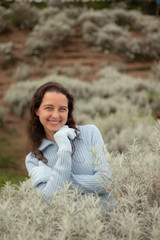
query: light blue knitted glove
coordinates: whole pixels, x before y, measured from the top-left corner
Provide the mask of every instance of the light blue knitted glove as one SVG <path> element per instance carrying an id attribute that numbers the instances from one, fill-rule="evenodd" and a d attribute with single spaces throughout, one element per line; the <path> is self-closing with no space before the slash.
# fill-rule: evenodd
<path id="1" fill-rule="evenodd" d="M 72 128 L 70 128 L 66 125 L 62 126 L 54 135 L 54 139 L 57 144 L 59 148 L 59 150 L 68 151 L 68 152 L 72 152 L 72 149 L 70 140 L 73 140 L 76 136 L 75 130 Z"/>
<path id="2" fill-rule="evenodd" d="M 32 168 L 30 172 L 29 173 L 30 178 L 31 176 L 32 185 L 35 187 L 39 184 L 43 182 L 47 182 L 49 179 L 51 175 L 52 177 L 53 169 L 49 167 L 41 161 L 39 161 L 39 166 Z"/>

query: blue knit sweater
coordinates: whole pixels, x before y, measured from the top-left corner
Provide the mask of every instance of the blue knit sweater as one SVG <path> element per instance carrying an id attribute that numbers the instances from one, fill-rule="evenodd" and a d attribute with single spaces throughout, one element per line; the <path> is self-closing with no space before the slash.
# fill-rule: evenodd
<path id="1" fill-rule="evenodd" d="M 43 182 L 37 185 L 37 187 L 42 193 L 44 198 L 47 199 L 51 198 L 52 192 L 56 191 L 63 187 L 65 183 L 70 182 L 73 188 L 78 187 L 84 193 L 97 193 L 101 196 L 107 198 L 108 194 L 100 182 L 102 181 L 101 174 L 99 170 L 99 167 L 103 168 L 103 173 L 107 175 L 109 182 L 111 182 L 111 171 L 108 163 L 106 157 L 107 152 L 105 148 L 103 139 L 97 127 L 93 125 L 86 125 L 82 126 L 76 126 L 79 130 L 79 135 L 73 140 L 74 146 L 74 153 L 72 154 L 67 151 L 58 151 L 57 144 L 44 138 L 39 148 L 47 159 L 48 161 L 47 165 L 53 169 L 53 173 L 47 182 Z M 38 159 L 34 157 L 29 153 L 26 158 L 26 168 L 30 174 L 31 169 L 38 165 Z M 100 162 L 100 166 L 98 166 L 93 160 L 95 156 L 94 157 L 93 150 Z M 103 148 L 104 151 L 102 151 L 102 146 Z"/>

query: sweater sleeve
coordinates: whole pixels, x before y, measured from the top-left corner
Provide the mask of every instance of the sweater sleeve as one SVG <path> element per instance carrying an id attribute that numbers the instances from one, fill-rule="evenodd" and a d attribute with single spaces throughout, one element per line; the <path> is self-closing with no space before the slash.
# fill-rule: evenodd
<path id="1" fill-rule="evenodd" d="M 63 187 L 65 183 L 69 182 L 71 171 L 71 153 L 70 153 L 67 151 L 60 150 L 59 152 L 58 150 L 58 158 L 55 165 L 54 165 L 52 174 L 49 178 L 47 182 L 38 184 L 36 187 L 41 191 L 45 200 L 50 200 L 51 198 L 52 192 L 59 190 Z M 37 167 L 38 165 L 38 160 L 29 154 L 26 158 L 26 167 L 29 173 L 33 167 Z"/>
<path id="2" fill-rule="evenodd" d="M 109 164 L 107 161 L 107 151 L 103 140 L 100 132 L 97 127 L 93 126 L 92 134 L 91 139 L 91 147 L 92 157 L 91 161 L 93 161 L 94 171 L 93 175 L 77 175 L 72 173 L 71 175 L 72 187 L 80 187 L 81 191 L 84 193 L 93 193 L 97 192 L 98 194 L 102 194 L 106 193 L 106 188 L 111 186 L 112 178 L 111 170 L 110 169 Z M 102 174 L 106 175 L 105 176 L 105 182 L 103 179 Z M 102 186 L 106 186 L 105 188 Z"/>

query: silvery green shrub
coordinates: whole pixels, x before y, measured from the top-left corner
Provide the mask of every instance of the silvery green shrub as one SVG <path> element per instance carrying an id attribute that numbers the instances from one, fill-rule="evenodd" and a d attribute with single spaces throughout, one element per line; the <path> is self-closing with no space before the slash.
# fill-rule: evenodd
<path id="1" fill-rule="evenodd" d="M 16 69 L 13 74 L 13 78 L 17 79 L 18 81 L 22 81 L 30 77 L 30 76 L 33 71 L 32 67 L 25 63 L 20 63 L 16 68 Z"/>
<path id="2" fill-rule="evenodd" d="M 101 47 L 103 49 L 111 49 L 118 52 L 123 51 L 126 45 L 128 36 L 128 31 L 120 27 L 113 23 L 109 24 L 108 24 L 100 29 L 98 29 L 97 36 L 95 40 L 95 45 L 97 45 Z"/>
<path id="3" fill-rule="evenodd" d="M 54 48 L 58 46 L 71 34 L 72 30 L 71 26 L 60 21 L 54 21 L 54 19 L 50 19 L 47 21 L 42 25 L 36 25 L 27 41 L 28 53 L 28 54 L 33 55 L 37 55 L 46 54 L 49 50 Z"/>
<path id="4" fill-rule="evenodd" d="M 127 4 L 124 0 L 123 2 L 121 1 L 117 2 L 113 0 L 110 5 L 111 10 L 113 8 L 127 9 L 127 7 L 128 1 Z"/>
<path id="5" fill-rule="evenodd" d="M 151 33 L 146 36 L 143 42 L 142 55 L 147 56 L 150 58 L 158 60 L 160 55 L 160 45 L 159 43 L 160 31 L 156 33 Z"/>
<path id="6" fill-rule="evenodd" d="M 147 15 L 142 15 L 143 22 L 142 20 L 141 23 L 138 23 L 141 25 L 141 29 L 139 29 L 140 31 L 143 35 L 151 33 L 155 33 L 160 31 L 159 28 L 159 21 L 160 23 L 159 19 L 154 17 L 155 16 Z"/>
<path id="7" fill-rule="evenodd" d="M 160 61 L 158 61 L 154 63 L 151 68 L 152 72 L 151 75 L 153 79 L 160 80 Z"/>
<path id="8" fill-rule="evenodd" d="M 86 79 L 87 77 L 91 72 L 91 68 L 90 66 L 86 66 L 79 63 L 75 63 L 75 64 L 64 66 L 63 67 L 61 66 L 56 67 L 53 69 L 53 73 L 56 73 L 58 75 L 64 75 L 70 77 L 74 77 L 78 76 L 79 78 L 83 77 L 82 78 Z"/>
<path id="9" fill-rule="evenodd" d="M 64 8 L 64 10 L 65 14 L 70 18 L 71 18 L 76 20 L 76 18 L 78 22 L 78 18 L 80 14 L 81 14 L 83 10 L 80 8 L 72 6 L 68 6 L 70 7 Z"/>
<path id="10" fill-rule="evenodd" d="M 15 63 L 16 58 L 13 53 L 13 44 L 12 42 L 8 42 L 6 43 L 1 43 L 0 46 L 0 68 L 6 68 L 11 65 Z"/>
<path id="11" fill-rule="evenodd" d="M 6 240 L 18 238 L 22 240 L 28 240 L 32 238 L 39 240 L 50 240 L 54 238 L 61 240 L 62 239 L 92 239 L 92 235 L 96 237 L 95 239 L 100 239 L 104 224 L 101 220 L 105 219 L 101 209 L 99 198 L 91 194 L 84 196 L 80 194 L 77 190 L 70 190 L 68 185 L 66 185 L 63 190 L 54 193 L 52 201 L 50 203 L 46 203 L 42 198 L 40 194 L 36 189 L 32 187 L 30 180 L 23 181 L 18 188 L 7 183 L 1 191 L 0 210 L 0 222 L 2 222 L 0 229 L 2 239 L 6 239 Z"/>
<path id="12" fill-rule="evenodd" d="M 13 48 L 13 43 L 11 42 L 7 42 L 9 43 L 7 43 L 2 44 L 1 42 L 0 47 L 0 51 L 7 55 L 7 54 L 11 54 L 11 52 Z"/>
<path id="13" fill-rule="evenodd" d="M 64 5 L 63 4 L 61 1 L 57 0 L 49 0 L 48 2 L 48 6 L 56 7 L 60 8 Z"/>
<path id="14" fill-rule="evenodd" d="M 115 8 L 116 9 L 99 10 L 97 11 L 93 10 L 83 11 L 80 15 L 78 19 L 83 29 L 83 36 L 86 43 L 95 47 L 101 51 L 105 51 L 108 50 L 116 52 L 121 53 L 127 57 L 131 60 L 142 58 L 158 59 L 160 54 L 159 49 L 160 49 L 158 40 L 160 35 L 159 24 L 159 20 L 152 16 L 145 15 L 140 12 L 141 11 L 121 9 Z M 116 31 L 119 37 L 114 37 L 116 36 L 112 33 Z M 132 32 L 133 30 L 138 32 L 138 36 Z"/>
<path id="15" fill-rule="evenodd" d="M 6 94 L 4 98 L 6 102 L 10 105 L 11 109 L 16 115 L 21 116 L 25 115 L 25 113 L 27 109 L 32 96 L 35 91 L 38 87 L 46 82 L 51 81 L 57 81 L 64 85 L 65 87 L 69 88 L 72 94 L 74 94 L 75 98 L 78 100 L 82 98 L 86 99 L 87 100 L 91 97 L 94 91 L 90 88 L 90 84 L 88 83 L 83 82 L 77 79 L 70 79 L 66 77 L 55 75 L 57 74 L 52 74 L 39 81 L 30 81 L 20 82 L 12 85 L 11 87 Z"/>
<path id="16" fill-rule="evenodd" d="M 82 12 L 79 16 L 78 21 L 80 24 L 84 24 L 86 22 L 91 22 L 97 26 L 100 27 L 102 27 L 109 23 L 113 22 L 114 17 L 111 13 L 110 15 L 110 10 L 105 9 L 103 10 L 96 10 L 90 9 L 92 10 L 86 10 L 82 11 Z"/>
<path id="17" fill-rule="evenodd" d="M 75 115 L 78 122 L 85 123 L 91 122 L 95 120 L 100 117 L 101 118 L 105 118 L 106 116 L 116 112 L 121 109 L 122 111 L 124 108 L 124 106 L 126 102 L 126 99 L 122 97 L 123 98 L 120 98 L 116 96 L 111 97 L 106 99 L 99 96 L 94 96 L 90 98 L 87 104 L 86 105 L 86 100 L 82 99 L 76 102 Z M 131 103 L 130 106 L 131 108 Z"/>
<path id="18" fill-rule="evenodd" d="M 54 18 L 55 15 L 59 13 L 59 9 L 55 7 L 47 7 L 43 9 L 42 9 L 39 14 L 39 23 L 41 23 L 41 24 L 46 22 L 48 19 L 53 18 Z"/>
<path id="19" fill-rule="evenodd" d="M 141 39 L 132 39 L 126 46 L 126 50 L 125 55 L 131 60 L 133 60 L 137 57 L 143 56 L 141 54 L 142 49 L 141 51 L 141 49 L 143 45 L 143 40 Z"/>
<path id="20" fill-rule="evenodd" d="M 98 73 L 99 80 L 94 81 L 91 83 L 85 82 L 78 79 L 61 76 L 54 73 L 38 81 L 26 81 L 23 83 L 19 83 L 12 85 L 6 94 L 4 98 L 9 105 L 13 112 L 19 116 L 23 116 L 25 113 L 32 95 L 36 88 L 45 82 L 50 81 L 57 81 L 69 89 L 74 96 L 76 100 L 77 108 L 77 116 L 81 116 L 81 121 L 83 116 L 85 116 L 85 119 L 91 119 L 97 116 L 105 116 L 111 113 L 116 113 L 118 109 L 123 110 L 125 105 L 126 104 L 132 107 L 136 106 L 138 112 L 143 115 L 154 114 L 158 111 L 160 98 L 159 94 L 160 88 L 160 84 L 156 81 L 145 80 L 140 79 L 136 79 L 120 73 L 112 67 L 108 67 L 102 68 Z"/>
<path id="21" fill-rule="evenodd" d="M 147 239 L 151 240 L 153 237 L 157 240 L 160 233 L 158 225 L 160 217 L 160 211 L 158 210 L 160 205 L 159 197 L 160 191 L 160 182 L 157 173 L 160 169 L 159 157 L 158 150 L 159 146 L 158 135 L 155 135 L 153 147 L 151 151 L 146 142 L 142 150 L 140 145 L 134 142 L 125 153 L 120 154 L 116 154 L 112 153 L 109 157 L 111 166 L 113 173 L 115 184 L 115 193 L 117 197 L 117 207 L 116 212 L 112 215 L 108 229 L 109 233 L 113 236 L 118 239 L 137 239 Z M 157 210 L 156 217 L 152 215 L 156 213 L 156 208 Z"/>
<path id="22" fill-rule="evenodd" d="M 11 5 L 12 13 L 12 15 L 13 23 L 20 28 L 25 30 L 25 29 L 29 30 L 33 29 L 33 28 L 38 22 L 39 17 L 39 13 L 38 9 L 30 5 L 29 3 L 25 2 L 16 2 Z"/>
<path id="23" fill-rule="evenodd" d="M 159 46 L 159 42 L 160 32 L 153 33 L 151 32 L 145 35 L 145 36 L 141 38 L 133 39 L 126 45 L 126 49 L 125 52 L 126 56 L 132 60 L 138 58 L 143 58 L 143 59 L 147 57 L 149 59 L 153 59 L 158 60 L 159 58 L 160 53 Z"/>
<path id="24" fill-rule="evenodd" d="M 71 16 L 67 16 L 66 11 L 65 13 L 65 9 L 64 11 L 59 13 L 55 15 L 54 19 L 51 20 L 54 20 L 56 22 L 61 22 L 59 23 L 65 24 L 71 27 L 73 27 L 75 24 L 75 19 L 70 17 Z"/>
<path id="25" fill-rule="evenodd" d="M 67 8 L 63 8 L 63 11 L 60 11 L 59 8 L 55 7 L 48 7 L 41 10 L 39 19 L 39 23 L 42 24 L 43 24 L 50 19 L 52 19 L 54 21 L 58 21 L 63 22 L 68 25 L 73 26 L 77 24 L 77 19 L 81 12 L 82 11 L 78 8 L 72 7 Z"/>
<path id="26" fill-rule="evenodd" d="M 101 96 L 111 96 L 116 95 L 120 97 L 125 97 L 127 102 L 131 103 L 131 105 L 136 105 L 141 113 L 146 115 L 148 111 L 153 111 L 158 108 L 159 96 L 159 90 L 160 86 L 158 82 L 153 80 L 154 81 L 147 80 L 145 81 L 141 79 L 136 79 L 126 75 L 120 73 L 112 67 L 104 67 L 97 73 L 100 78 L 99 85 L 100 86 L 106 86 L 104 85 L 108 86 L 101 91 L 100 87 L 97 86 L 97 90 Z M 94 84 L 96 83 L 95 81 Z"/>
<path id="27" fill-rule="evenodd" d="M 83 33 L 83 37 L 86 43 L 89 45 L 91 44 L 93 47 L 95 44 L 95 42 L 97 38 L 97 34 L 98 28 L 95 24 L 90 21 L 86 21 L 82 26 Z"/>
<path id="28" fill-rule="evenodd" d="M 111 151 L 123 152 L 128 149 L 130 145 L 134 142 L 135 139 L 137 139 L 137 143 L 142 146 L 141 148 L 145 147 L 145 144 L 150 144 L 150 149 L 152 145 L 153 147 L 152 141 L 154 144 L 154 141 L 153 128 L 156 122 L 155 122 L 151 116 L 142 116 L 138 114 L 138 110 L 134 107 L 130 106 L 126 106 L 126 110 L 124 106 L 123 112 L 122 110 L 118 110 L 115 114 L 111 114 L 107 117 L 100 118 L 100 117 L 95 119 L 95 123 L 99 128 L 103 136 L 104 140 L 107 145 L 108 150 Z"/>
<path id="29" fill-rule="evenodd" d="M 114 21 L 116 24 L 128 27 L 128 29 L 141 30 L 141 21 L 143 17 L 143 15 L 140 11 L 132 10 L 128 11 L 127 9 L 117 8 L 112 10 L 111 11 L 113 15 Z"/>
<path id="30" fill-rule="evenodd" d="M 4 7 L 0 6 L 0 34 L 5 32 L 6 31 L 7 31 L 9 26 L 8 25 L 9 22 L 8 21 L 9 16 L 11 15 L 11 11 L 10 10 L 6 10 Z"/>
<path id="31" fill-rule="evenodd" d="M 53 193 L 52 201 L 48 203 L 43 200 L 41 195 L 36 189 L 32 187 L 30 180 L 22 181 L 19 186 L 13 185 L 7 182 L 0 192 L 0 226 L 1 238 L 6 240 L 15 239 L 27 240 L 31 239 L 42 240 L 52 240 L 53 237 L 59 240 L 69 239 L 72 240 L 82 239 L 89 240 L 101 240 L 110 239 L 120 240 L 118 239 L 150 240 L 159 238 L 160 231 L 159 227 L 160 217 L 160 202 L 159 198 L 160 192 L 160 184 L 159 173 L 160 169 L 159 152 L 160 140 L 159 142 L 160 126 L 158 122 L 153 130 L 155 136 L 151 138 L 149 143 L 142 143 L 146 146 L 142 148 L 135 140 L 124 153 L 108 153 L 106 157 L 110 163 L 112 171 L 114 186 L 112 190 L 116 204 L 114 211 L 110 212 L 101 206 L 98 197 L 91 194 L 85 195 L 81 195 L 77 189 L 72 190 L 69 185 L 64 186 L 63 190 Z M 102 171 L 102 176 L 104 181 L 108 181 Z M 98 164 L 98 158 L 93 160 Z M 152 145 L 152 151 L 150 147 L 150 142 Z M 107 185 L 103 185 L 107 189 Z"/>

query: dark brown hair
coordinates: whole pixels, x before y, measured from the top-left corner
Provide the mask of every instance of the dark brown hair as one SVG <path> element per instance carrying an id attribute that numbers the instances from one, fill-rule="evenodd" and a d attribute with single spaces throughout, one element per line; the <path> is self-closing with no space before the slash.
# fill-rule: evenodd
<path id="1" fill-rule="evenodd" d="M 73 116 L 74 104 L 74 100 L 73 96 L 69 93 L 69 91 L 60 84 L 56 82 L 47 82 L 38 88 L 34 94 L 31 100 L 30 107 L 30 118 L 28 122 L 27 128 L 28 134 L 28 138 L 30 146 L 30 150 L 35 157 L 39 160 L 47 161 L 42 152 L 38 149 L 42 141 L 42 140 L 45 136 L 45 132 L 43 126 L 39 120 L 39 118 L 36 114 L 36 110 L 39 108 L 45 93 L 48 92 L 56 92 L 64 94 L 67 97 L 68 101 L 68 119 L 66 123 L 69 127 L 74 128 L 76 131 L 76 123 Z"/>

